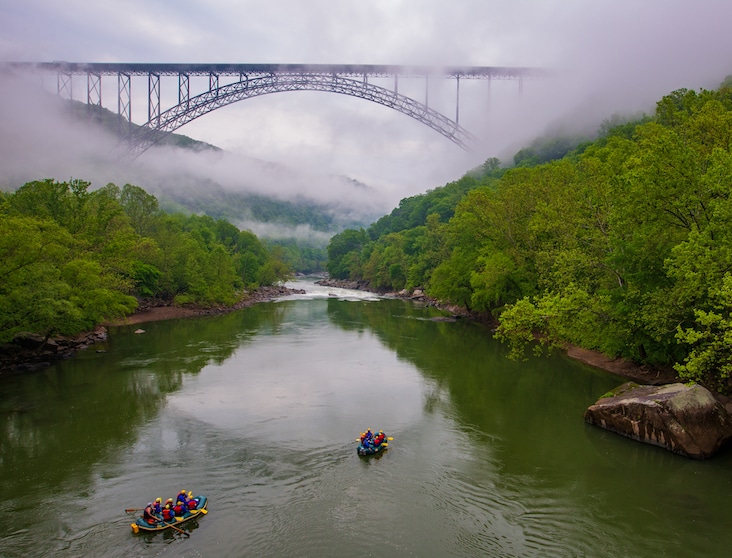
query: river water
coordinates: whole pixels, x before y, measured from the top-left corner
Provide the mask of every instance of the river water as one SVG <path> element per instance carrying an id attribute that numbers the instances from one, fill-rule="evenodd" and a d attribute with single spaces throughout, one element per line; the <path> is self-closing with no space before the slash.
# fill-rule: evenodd
<path id="1" fill-rule="evenodd" d="M 562 557 L 729 556 L 731 551 L 732 452 L 726 451 L 708 462 L 697 462 L 602 431 L 582 422 L 584 408 L 624 380 L 560 356 L 513 363 L 484 326 L 466 321 L 438 321 L 441 312 L 409 302 L 300 282 L 292 285 L 309 292 L 224 315 L 111 328 L 109 340 L 45 371 L 0 381 L 0 556 L 342 557 L 352 555 L 388 557 Z M 183 489 L 208 496 L 210 512 L 186 527 L 190 534 L 133 535 L 125 508 L 142 507 L 155 497 L 170 498 Z M 366 428 L 381 429 L 394 438 L 386 452 L 370 459 L 356 456 L 356 436 Z"/>

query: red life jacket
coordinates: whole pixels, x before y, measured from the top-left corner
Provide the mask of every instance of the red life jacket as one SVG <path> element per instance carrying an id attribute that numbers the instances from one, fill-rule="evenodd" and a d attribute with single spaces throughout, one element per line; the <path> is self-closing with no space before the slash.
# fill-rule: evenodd
<path id="1" fill-rule="evenodd" d="M 194 499 L 190 499 L 187 504 L 189 509 L 196 509 L 198 504 L 198 502 Z"/>
<path id="2" fill-rule="evenodd" d="M 181 504 L 177 504 L 179 505 L 174 506 L 173 511 L 176 513 L 174 514 L 179 516 L 184 514 L 186 510 L 185 511 L 185 507 Z"/>
<path id="3" fill-rule="evenodd" d="M 165 508 L 162 512 L 164 520 L 169 520 L 174 518 L 174 514 L 173 510 L 169 508 Z"/>

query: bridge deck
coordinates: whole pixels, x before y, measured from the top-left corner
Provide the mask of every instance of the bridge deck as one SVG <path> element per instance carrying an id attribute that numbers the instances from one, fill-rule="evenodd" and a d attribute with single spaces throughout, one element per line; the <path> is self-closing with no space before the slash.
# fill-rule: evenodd
<path id="1" fill-rule="evenodd" d="M 438 76 L 473 79 L 512 79 L 538 77 L 546 77 L 546 71 L 539 68 L 521 67 L 468 66 L 440 67 L 399 65 L 339 64 L 272 64 L 184 63 L 84 63 L 62 62 L 11 62 L 6 65 L 19 70 L 33 70 L 74 75 L 86 74 L 109 75 L 125 74 L 130 75 L 191 75 L 291 74 L 296 73 L 338 75 L 348 77 L 415 77 Z"/>

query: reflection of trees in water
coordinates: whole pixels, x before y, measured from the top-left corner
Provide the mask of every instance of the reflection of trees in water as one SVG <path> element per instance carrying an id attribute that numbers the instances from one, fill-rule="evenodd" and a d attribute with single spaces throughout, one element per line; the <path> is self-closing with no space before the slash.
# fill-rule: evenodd
<path id="1" fill-rule="evenodd" d="M 147 323 L 142 326 L 146 333 L 139 335 L 127 335 L 140 326 L 129 326 L 110 329 L 110 348 L 116 352 L 133 355 L 136 361 L 149 362 L 149 367 L 157 371 L 174 371 L 192 373 L 197 373 L 210 363 L 220 365 L 227 361 L 239 347 L 252 342 L 259 333 L 273 333 L 286 318 L 287 310 L 284 304 L 263 303 L 227 314 L 207 317 L 200 317 Z"/>
<path id="2" fill-rule="evenodd" d="M 241 344 L 252 342 L 259 331 L 275 329 L 285 318 L 287 309 L 278 304 L 260 304 L 234 313 L 219 316 L 146 323 L 144 335 L 132 333 L 140 326 L 111 328 L 107 343 L 78 354 L 75 358 L 61 362 L 43 371 L 4 379 L 0 387 L 0 491 L 4 498 L 12 498 L 46 487 L 53 487 L 72 477 L 86 477 L 94 466 L 108 451 L 134 444 L 137 430 L 157 414 L 167 395 L 180 389 L 186 374 L 196 374 L 208 364 L 225 362 Z M 103 347 L 107 352 L 96 353 Z"/>
<path id="3" fill-rule="evenodd" d="M 4 382 L 3 389 L 5 396 L 0 404 L 0 491 L 6 499 L 24 494 L 31 488 L 54 487 L 68 477 L 87 474 L 100 457 L 112 448 L 127 444 L 134 440 L 134 429 L 155 413 L 166 393 L 154 376 L 135 372 L 123 373 L 103 364 L 105 359 L 72 359 L 49 368 L 42 372 Z"/>
<path id="4" fill-rule="evenodd" d="M 401 359 L 412 363 L 429 382 L 425 392 L 424 408 L 428 414 L 449 406 L 462 431 L 473 433 L 477 431 L 501 441 L 507 454 L 521 463 L 532 463 L 529 453 L 544 453 L 550 461 L 563 462 L 568 454 L 564 433 L 583 429 L 582 412 L 605 390 L 614 386 L 616 381 L 612 376 L 561 357 L 530 358 L 522 362 L 508 360 L 506 348 L 494 339 L 488 326 L 466 320 L 458 320 L 454 322 L 433 321 L 429 318 L 444 314 L 433 308 L 425 308 L 404 300 L 387 300 L 379 302 L 359 304 L 330 301 L 329 316 L 334 323 L 346 330 L 371 331 Z"/>

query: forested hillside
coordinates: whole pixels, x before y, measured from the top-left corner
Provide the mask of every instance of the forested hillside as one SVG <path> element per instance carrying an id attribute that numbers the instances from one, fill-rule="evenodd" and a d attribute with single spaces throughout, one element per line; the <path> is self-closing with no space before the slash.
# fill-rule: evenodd
<path id="1" fill-rule="evenodd" d="M 509 343 L 518 357 L 539 332 L 542 349 L 569 343 L 646 363 L 675 366 L 681 376 L 725 391 L 732 366 L 732 103 L 729 80 L 717 91 L 677 90 L 658 101 L 655 114 L 615 126 L 604 126 L 600 139 L 582 144 L 557 160 L 541 163 L 534 152 L 520 156 L 521 166 L 502 172 L 489 160 L 481 176 L 471 175 L 428 194 L 404 200 L 399 208 L 367 230 L 347 230 L 333 238 L 330 244 L 328 269 L 334 277 L 369 280 L 374 287 L 392 290 L 420 287 L 434 297 L 499 319 L 498 336 Z"/>
<path id="2" fill-rule="evenodd" d="M 226 188 L 210 175 L 196 176 L 165 164 L 145 166 L 136 184 L 144 183 L 145 191 L 156 196 L 162 209 L 169 213 L 198 214 L 226 220 L 240 228 L 255 231 L 261 240 L 272 247 L 281 246 L 283 256 L 295 271 L 306 273 L 323 271 L 326 259 L 326 246 L 331 235 L 350 227 L 363 226 L 373 221 L 382 213 L 351 200 L 351 194 L 371 191 L 367 185 L 343 176 L 304 175 L 298 170 L 274 163 L 228 153 L 213 145 L 195 140 L 185 135 L 172 133 L 164 135 L 160 145 L 201 153 L 215 153 L 213 160 L 229 166 L 233 158 L 246 165 Z M 104 108 L 75 101 L 66 101 L 74 118 L 100 128 L 113 135 L 126 128 L 135 129 L 139 126 Z M 309 189 L 339 190 L 341 195 L 326 201 L 316 201 L 308 196 Z M 291 199 L 283 199 L 270 193 L 283 187 L 291 190 Z M 266 188 L 267 183 L 277 184 L 277 188 Z"/>
<path id="3" fill-rule="evenodd" d="M 215 219 L 223 219 L 245 229 L 255 227 L 260 240 L 271 247 L 280 246 L 283 257 L 295 272 L 306 273 L 323 272 L 327 258 L 326 247 L 330 237 L 340 231 L 364 223 L 364 218 L 349 218 L 346 211 L 334 205 L 319 204 L 308 200 L 294 202 L 274 199 L 261 195 L 227 191 L 212 181 L 198 181 L 187 188 L 179 183 L 170 187 L 157 188 L 161 208 L 170 213 L 197 214 L 207 215 Z"/>
<path id="4" fill-rule="evenodd" d="M 13 193 L 0 193 L 0 343 L 10 341 L 18 332 L 31 332 L 43 335 L 74 334 L 91 329 L 100 322 L 132 313 L 138 304 L 138 299 L 153 297 L 170 301 L 179 305 L 192 303 L 200 306 L 233 305 L 249 290 L 288 279 L 290 269 L 282 260 L 281 249 L 268 250 L 252 232 L 241 231 L 229 222 L 202 216 L 163 213 L 158 207 L 158 199 L 138 187 L 129 185 L 120 188 L 112 184 L 90 192 L 89 183 L 79 180 L 64 182 L 45 180 L 26 184 Z"/>

